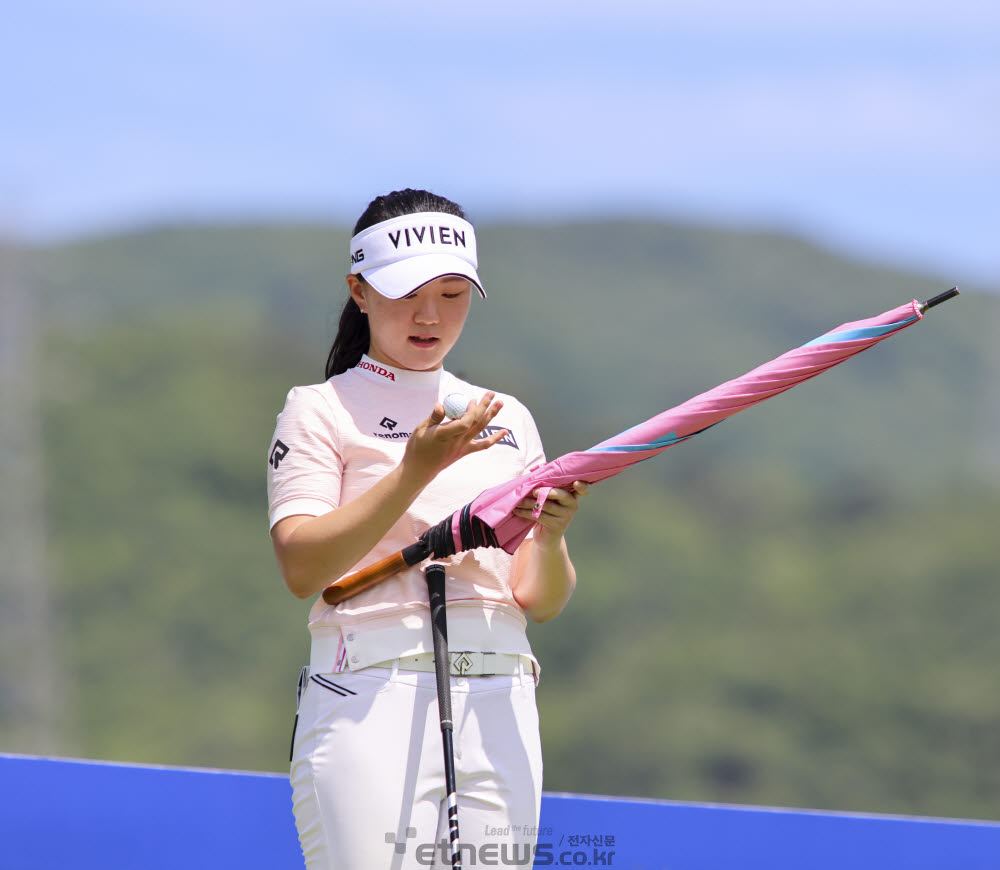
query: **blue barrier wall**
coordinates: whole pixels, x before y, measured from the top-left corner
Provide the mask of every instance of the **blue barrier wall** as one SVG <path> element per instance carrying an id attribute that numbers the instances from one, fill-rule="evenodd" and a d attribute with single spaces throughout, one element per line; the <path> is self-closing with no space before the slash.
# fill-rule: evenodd
<path id="1" fill-rule="evenodd" d="M 281 870 L 302 867 L 290 807 L 290 786 L 282 775 L 154 767 L 0 755 L 3 804 L 0 816 L 0 870 L 132 870 L 227 870 Z M 549 794 L 544 795 L 535 867 L 609 867 L 625 870 L 995 870 L 1000 867 L 1000 823 L 813 812 Z M 488 857 L 473 866 L 504 866 Z"/>

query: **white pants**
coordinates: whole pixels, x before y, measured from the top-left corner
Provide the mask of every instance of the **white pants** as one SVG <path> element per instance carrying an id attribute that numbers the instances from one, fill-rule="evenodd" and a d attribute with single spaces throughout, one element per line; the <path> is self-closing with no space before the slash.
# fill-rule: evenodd
<path id="1" fill-rule="evenodd" d="M 311 675 L 301 697 L 291 766 L 294 812 L 306 866 L 312 870 L 373 870 L 447 866 L 447 835 L 443 752 L 434 673 L 369 668 L 354 672 Z M 460 838 L 465 866 L 531 866 L 540 808 L 542 766 L 534 676 L 529 669 L 516 676 L 451 677 Z"/>

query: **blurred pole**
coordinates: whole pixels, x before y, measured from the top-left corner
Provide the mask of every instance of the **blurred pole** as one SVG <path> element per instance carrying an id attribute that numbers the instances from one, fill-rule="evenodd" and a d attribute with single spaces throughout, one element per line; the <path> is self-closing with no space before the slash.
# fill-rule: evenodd
<path id="1" fill-rule="evenodd" d="M 29 753 L 56 752 L 59 729 L 54 646 L 53 625 L 45 546 L 44 488 L 39 391 L 38 319 L 35 303 L 20 274 L 18 254 L 13 244 L 0 240 L 0 737 L 6 750 Z"/>
<path id="2" fill-rule="evenodd" d="M 984 343 L 986 363 L 986 368 L 982 398 L 982 409 L 983 421 L 981 437 L 983 465 L 993 484 L 1000 484 L 1000 344 L 996 340 L 996 336 L 1000 336 L 1000 304 L 991 305 L 993 312 L 993 328 L 986 331 L 986 335 L 993 338 Z"/>

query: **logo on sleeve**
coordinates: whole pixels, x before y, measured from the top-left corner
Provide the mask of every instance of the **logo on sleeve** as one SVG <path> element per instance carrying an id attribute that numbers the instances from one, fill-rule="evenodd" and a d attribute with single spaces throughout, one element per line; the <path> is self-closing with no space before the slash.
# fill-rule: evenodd
<path id="1" fill-rule="evenodd" d="M 275 442 L 270 454 L 269 463 L 275 470 L 277 470 L 280 462 L 289 453 L 289 447 L 283 443 L 279 438 Z"/>

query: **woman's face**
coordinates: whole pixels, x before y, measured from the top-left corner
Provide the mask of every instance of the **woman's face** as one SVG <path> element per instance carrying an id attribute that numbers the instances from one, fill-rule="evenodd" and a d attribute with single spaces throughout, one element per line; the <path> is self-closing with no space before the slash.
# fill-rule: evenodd
<path id="1" fill-rule="evenodd" d="M 353 275 L 348 278 L 352 296 L 362 310 L 368 314 L 371 339 L 368 355 L 374 360 L 398 368 L 419 371 L 438 369 L 460 335 L 470 308 L 472 283 L 467 279 L 457 276 L 444 276 L 426 284 L 406 297 L 396 300 L 385 298 L 369 284 L 359 281 Z"/>

